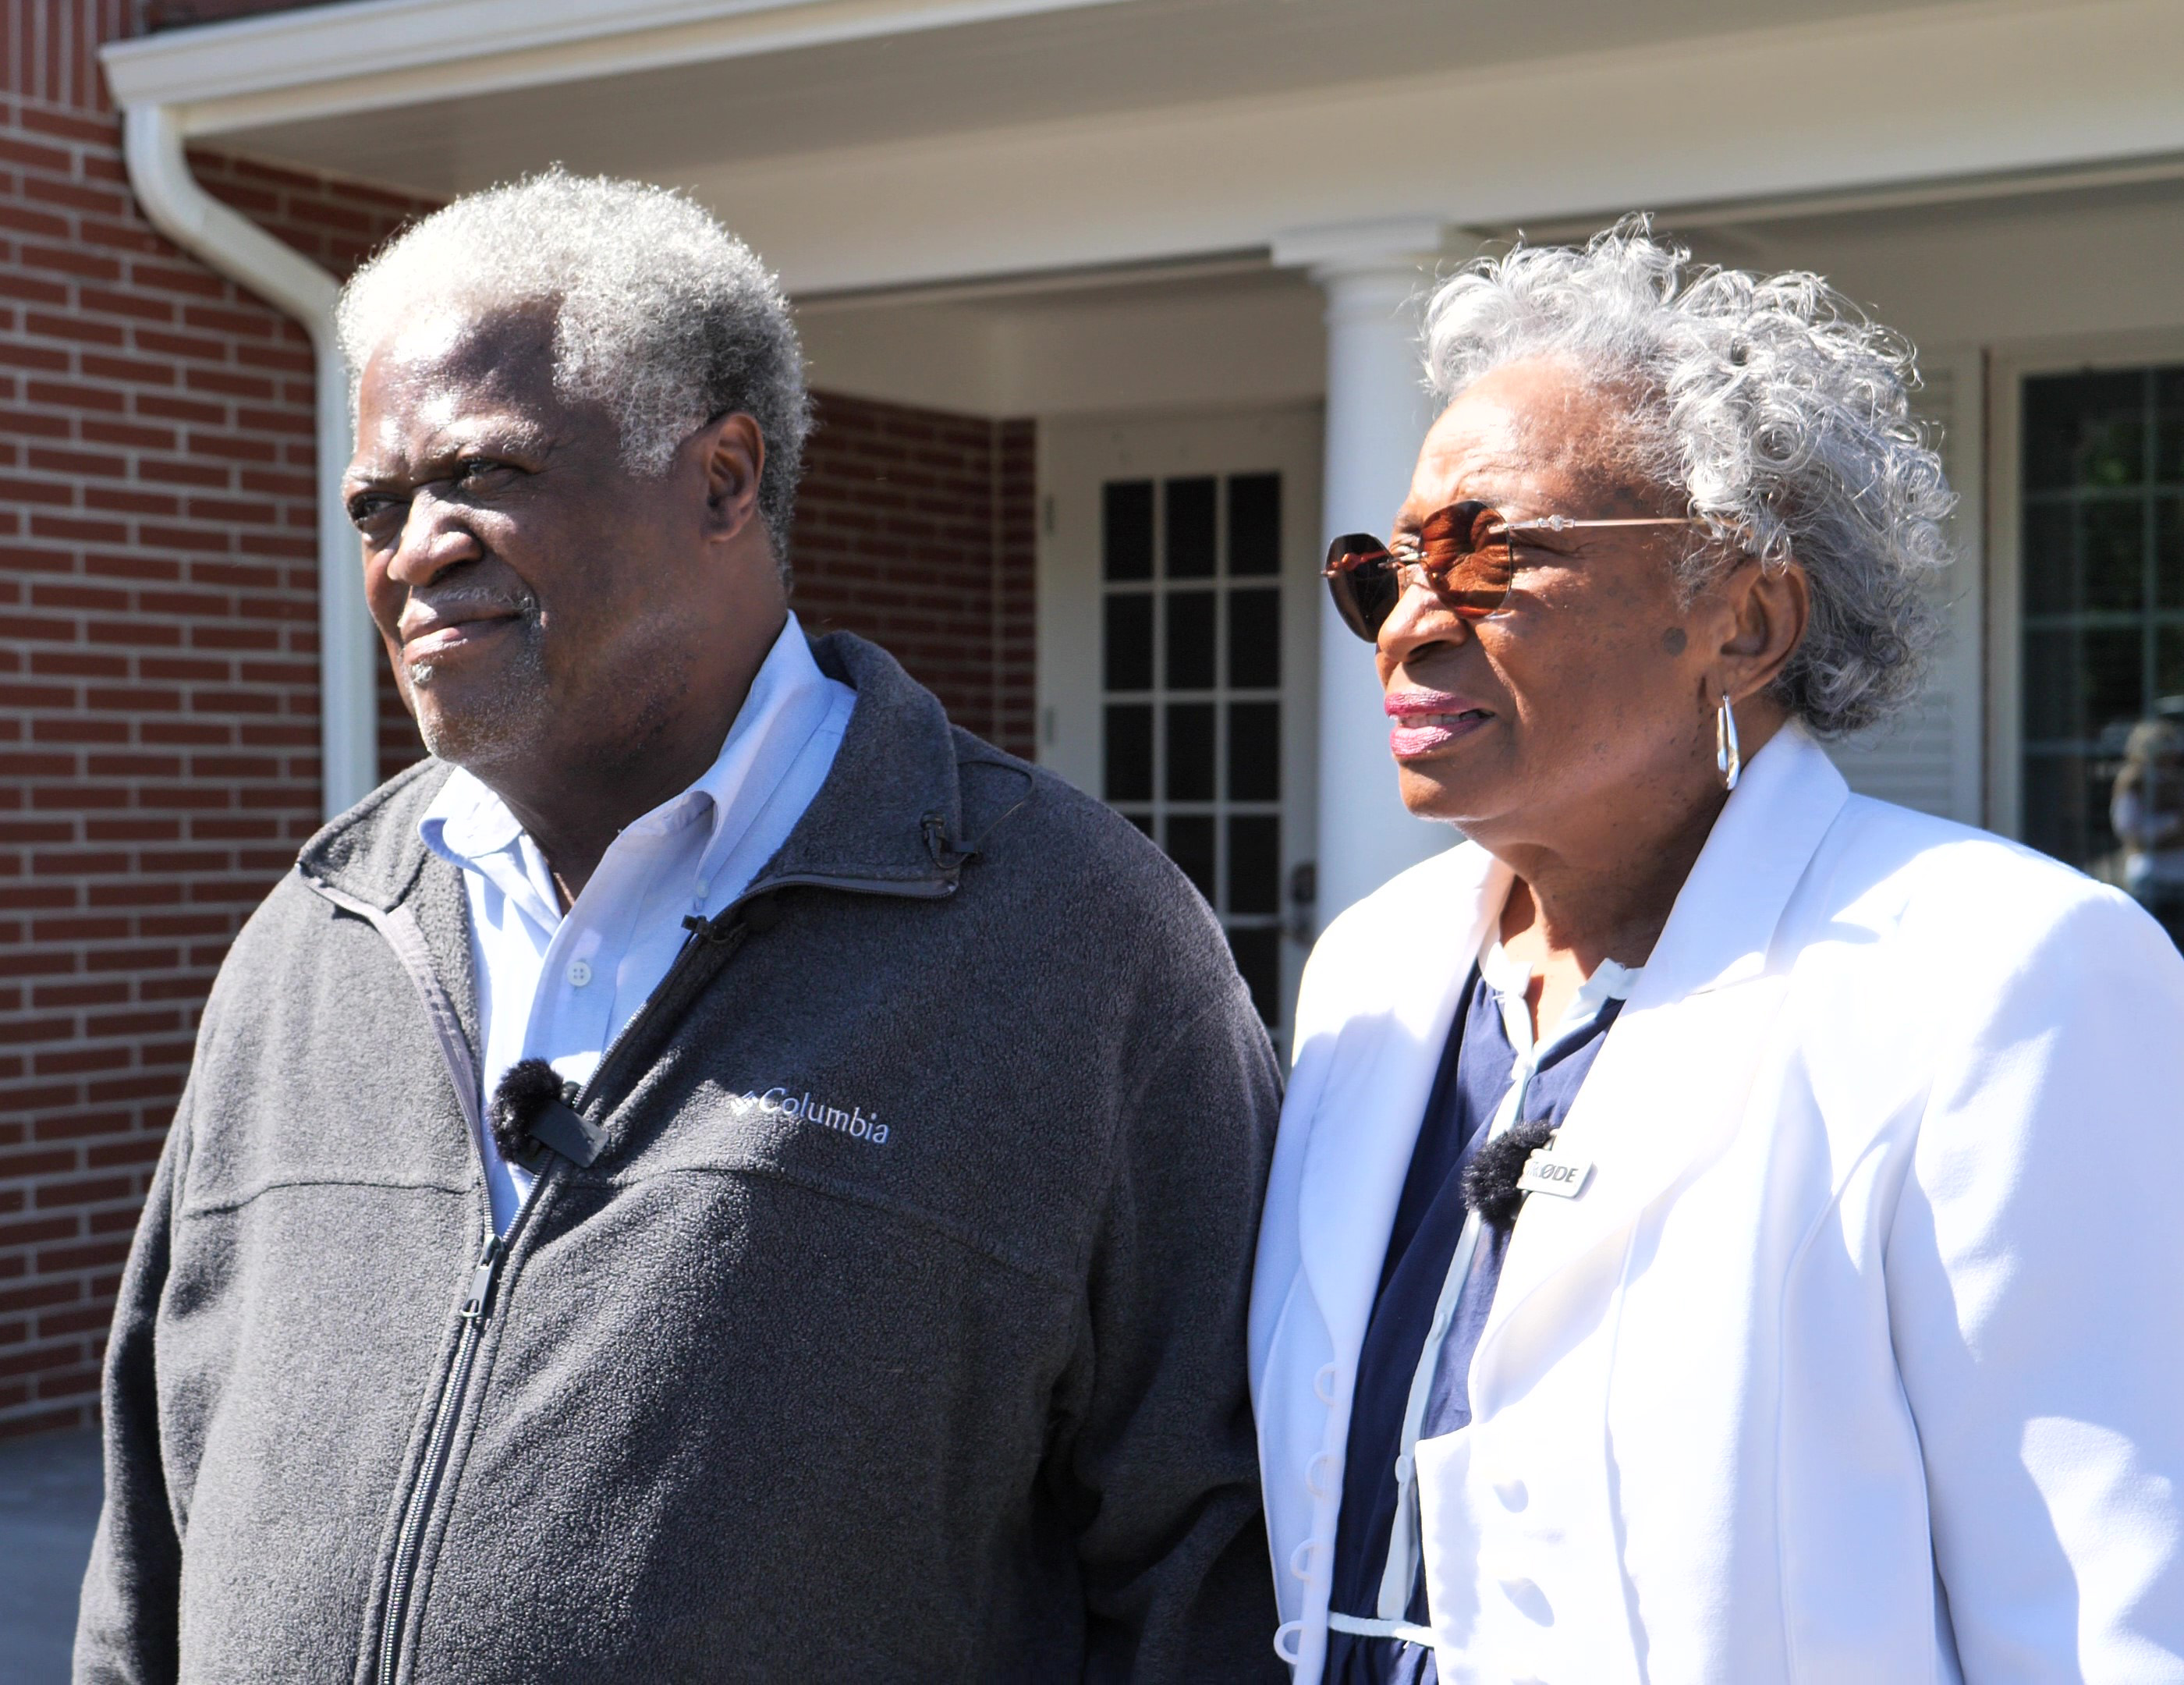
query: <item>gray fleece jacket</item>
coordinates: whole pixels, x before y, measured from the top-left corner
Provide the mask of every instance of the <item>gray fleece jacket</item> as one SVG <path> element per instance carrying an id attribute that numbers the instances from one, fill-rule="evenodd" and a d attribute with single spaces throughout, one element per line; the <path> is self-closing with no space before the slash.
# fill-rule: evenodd
<path id="1" fill-rule="evenodd" d="M 815 653 L 859 698 L 828 782 L 788 842 L 737 905 L 699 933 L 576 1103 L 597 1149 L 554 1154 L 504 1244 L 493 1241 L 476 1147 L 476 1007 L 463 886 L 416 832 L 446 767 L 413 767 L 317 835 L 238 937 L 206 1007 L 194 1064 L 125 1274 L 104 1381 L 108 1487 L 76 1640 L 78 1681 L 505 1682 L 1243 1680 L 1279 1676 L 1243 1353 L 1248 1269 L 1279 1096 L 1268 1046 L 1207 908 L 1131 826 L 1059 781 L 949 727 L 939 704 L 876 647 L 837 634 Z"/>

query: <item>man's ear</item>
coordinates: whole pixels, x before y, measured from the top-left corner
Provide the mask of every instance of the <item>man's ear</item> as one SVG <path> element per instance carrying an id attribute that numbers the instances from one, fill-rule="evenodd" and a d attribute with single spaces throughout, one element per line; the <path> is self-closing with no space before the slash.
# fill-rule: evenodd
<path id="1" fill-rule="evenodd" d="M 1793 560 L 1777 567 L 1747 558 L 1709 589 L 1729 612 L 1730 631 L 1721 645 L 1716 669 L 1724 690 L 1738 697 L 1747 697 L 1765 690 L 1781 674 L 1803 638 L 1810 617 L 1809 584 L 1802 567 Z"/>
<path id="2" fill-rule="evenodd" d="M 764 438 L 755 420 L 746 413 L 733 412 L 715 421 L 702 436 L 707 480 L 707 522 L 710 537 L 717 541 L 728 541 L 746 531 L 758 521 L 758 499 L 766 455 Z"/>

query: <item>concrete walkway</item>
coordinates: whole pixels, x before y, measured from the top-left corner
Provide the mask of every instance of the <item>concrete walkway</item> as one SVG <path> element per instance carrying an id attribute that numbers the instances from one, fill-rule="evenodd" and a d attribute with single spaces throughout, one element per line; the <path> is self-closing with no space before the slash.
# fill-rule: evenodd
<path id="1" fill-rule="evenodd" d="M 0 1441 L 0 1685 L 65 1685 L 69 1674 L 77 1600 L 101 1503 L 100 1442 L 95 1430 Z"/>

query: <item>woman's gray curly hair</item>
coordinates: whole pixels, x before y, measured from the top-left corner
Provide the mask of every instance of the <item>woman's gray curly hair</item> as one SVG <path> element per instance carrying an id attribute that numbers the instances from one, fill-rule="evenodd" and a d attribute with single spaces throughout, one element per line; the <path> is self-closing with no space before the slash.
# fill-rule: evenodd
<path id="1" fill-rule="evenodd" d="M 558 168 L 459 198 L 405 231 L 359 271 L 343 290 L 336 316 L 339 342 L 354 379 L 378 343 L 420 301 L 492 308 L 539 304 L 554 308 L 554 384 L 566 398 L 603 403 L 618 419 L 625 462 L 636 473 L 661 475 L 688 432 L 731 410 L 751 415 L 765 441 L 758 506 L 784 570 L 797 482 L 811 418 L 800 349 L 779 284 L 753 252 L 703 209 L 675 192 L 632 181 L 575 176 Z"/>
<path id="2" fill-rule="evenodd" d="M 1435 289 L 1425 313 L 1424 346 L 1429 382 L 1444 403 L 1490 370 L 1535 356 L 1566 359 L 1590 377 L 1632 392 L 1633 460 L 1670 505 L 1703 517 L 1718 543 L 1697 545 L 1680 570 L 1692 590 L 1722 566 L 1724 546 L 1779 567 L 1794 557 L 1810 581 L 1810 624 L 1774 693 L 1819 735 L 1838 737 L 1897 713 L 1916 695 L 1939 624 L 1921 589 L 1950 560 L 1942 524 L 1956 500 L 1924 426 L 1910 414 L 1908 393 L 1919 385 L 1914 350 L 1905 339 L 1871 322 L 1817 275 L 1795 271 L 1766 277 L 1713 267 L 1691 271 L 1689 252 L 1652 237 L 1648 219 L 1633 216 L 1597 236 L 1585 248 L 1525 247 L 1474 262 Z"/>

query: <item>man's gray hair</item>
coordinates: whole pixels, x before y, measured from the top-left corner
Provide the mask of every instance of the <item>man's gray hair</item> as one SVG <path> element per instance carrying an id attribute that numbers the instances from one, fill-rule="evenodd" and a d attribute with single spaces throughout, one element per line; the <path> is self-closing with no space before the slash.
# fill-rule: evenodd
<path id="1" fill-rule="evenodd" d="M 1914 697 L 1939 625 L 1921 590 L 1951 560 L 1942 524 L 1955 501 L 1937 455 L 1908 405 L 1919 381 L 1912 345 L 1869 320 L 1817 275 L 1795 271 L 1766 277 L 1713 267 L 1688 272 L 1689 252 L 1653 238 L 1647 219 L 1634 216 L 1597 236 L 1585 248 L 1525 247 L 1475 261 L 1435 288 L 1425 314 L 1424 347 L 1429 382 L 1445 403 L 1490 370 L 1536 356 L 1567 360 L 1587 377 L 1627 392 L 1637 473 L 1676 511 L 1705 517 L 1717 543 L 1699 545 L 1680 566 L 1687 589 L 1697 589 L 1738 551 L 1778 567 L 1795 559 L 1810 581 L 1811 622 L 1774 693 L 1819 735 L 1839 736 L 1886 720 Z"/>
<path id="2" fill-rule="evenodd" d="M 342 292 L 337 318 L 341 346 L 354 379 L 380 341 L 422 301 L 473 308 L 543 304 L 555 309 L 554 384 L 565 398 L 602 403 L 618 418 L 626 464 L 638 474 L 664 474 L 680 441 L 696 427 L 733 410 L 753 416 L 766 450 L 757 501 L 784 571 L 794 500 L 811 414 L 798 340 L 778 282 L 751 250 L 703 209 L 677 192 L 632 181 L 573 176 L 558 168 L 457 199 L 404 232 L 357 272 Z"/>

